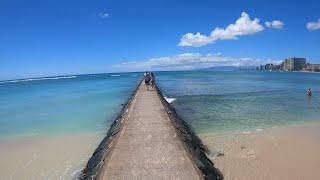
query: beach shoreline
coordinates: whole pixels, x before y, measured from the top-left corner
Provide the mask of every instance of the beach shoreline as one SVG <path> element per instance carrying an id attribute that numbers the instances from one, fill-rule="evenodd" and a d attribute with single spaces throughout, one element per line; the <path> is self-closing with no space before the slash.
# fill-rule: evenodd
<path id="1" fill-rule="evenodd" d="M 94 132 L 90 133 L 77 133 L 35 136 L 0 138 L 0 162 L 6 162 L 4 163 L 0 163 L 0 172 L 5 179 L 24 179 L 27 177 L 31 179 L 74 179 L 84 166 L 101 139 L 101 134 Z"/>
<path id="2" fill-rule="evenodd" d="M 211 151 L 212 151 L 210 157 L 221 171 L 226 179 L 244 179 L 248 180 L 253 179 L 308 179 L 312 180 L 320 178 L 320 173 L 318 170 L 318 165 L 320 162 L 320 157 L 317 152 L 320 152 L 320 125 L 319 121 L 314 123 L 284 126 L 266 129 L 261 131 L 239 132 L 229 132 L 216 134 L 212 133 L 198 134 Z"/>

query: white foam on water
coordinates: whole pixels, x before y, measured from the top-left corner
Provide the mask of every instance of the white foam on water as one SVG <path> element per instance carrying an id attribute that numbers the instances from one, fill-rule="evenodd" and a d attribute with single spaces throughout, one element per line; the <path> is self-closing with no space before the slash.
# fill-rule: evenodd
<path id="1" fill-rule="evenodd" d="M 78 76 L 57 76 L 55 77 L 50 77 L 38 78 L 34 78 L 24 79 L 14 80 L 4 81 L 0 82 L 1 83 L 13 83 L 22 82 L 37 81 L 46 80 L 50 80 L 65 79 L 75 78 Z"/>
<path id="2" fill-rule="evenodd" d="M 248 131 L 244 131 L 244 132 L 241 133 L 243 134 L 250 134 L 252 132 Z"/>
<path id="3" fill-rule="evenodd" d="M 259 132 L 263 131 L 263 129 L 256 129 L 257 132 Z"/>
<path id="4" fill-rule="evenodd" d="M 176 99 L 177 98 L 172 98 L 164 97 L 165 100 L 169 103 L 171 103 L 175 101 Z"/>
<path id="5" fill-rule="evenodd" d="M 135 73 L 134 75 L 130 75 L 133 76 L 137 76 Z"/>
<path id="6" fill-rule="evenodd" d="M 109 76 L 113 77 L 117 77 L 121 75 L 118 74 L 113 74 Z"/>

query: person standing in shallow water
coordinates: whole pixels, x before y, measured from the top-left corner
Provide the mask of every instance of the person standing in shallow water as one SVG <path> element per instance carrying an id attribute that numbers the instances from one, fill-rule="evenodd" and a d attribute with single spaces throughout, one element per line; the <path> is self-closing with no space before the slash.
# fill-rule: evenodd
<path id="1" fill-rule="evenodd" d="M 308 96 L 311 96 L 312 94 L 312 92 L 310 88 L 309 88 L 306 93 L 307 93 Z"/>

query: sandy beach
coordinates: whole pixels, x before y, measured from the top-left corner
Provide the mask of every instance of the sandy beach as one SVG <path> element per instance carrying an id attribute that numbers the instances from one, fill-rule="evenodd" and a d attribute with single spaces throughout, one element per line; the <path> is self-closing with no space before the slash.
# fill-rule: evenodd
<path id="1" fill-rule="evenodd" d="M 99 142 L 101 138 L 96 134 L 83 133 L 85 134 L 67 134 L 50 136 L 28 137 L 11 138 L 5 139 L 0 139 L 0 173 L 3 179 L 73 179 L 76 174 L 83 168 Z"/>
<path id="2" fill-rule="evenodd" d="M 294 180 L 317 180 L 320 176 L 319 166 L 320 160 L 320 123 L 304 125 L 281 127 L 251 132 L 216 134 L 202 134 L 200 135 L 204 142 L 212 150 L 222 153 L 220 156 L 216 157 L 214 151 L 211 156 L 216 165 L 223 173 L 226 180 L 235 180 L 239 179 L 251 180 L 255 180 L 259 179 L 264 180 L 270 179 L 277 180 L 289 179 Z"/>

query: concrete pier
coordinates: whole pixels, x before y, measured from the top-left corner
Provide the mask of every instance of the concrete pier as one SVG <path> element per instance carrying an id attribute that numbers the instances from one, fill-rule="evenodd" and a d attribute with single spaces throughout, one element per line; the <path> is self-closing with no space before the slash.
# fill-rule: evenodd
<path id="1" fill-rule="evenodd" d="M 168 179 L 183 180 L 212 179 L 223 179 L 222 173 L 214 168 L 213 164 L 206 156 L 204 152 L 205 148 L 194 132 L 189 133 L 189 130 L 183 122 L 172 120 L 178 118 L 172 117 L 173 113 L 168 104 L 164 104 L 164 100 L 161 94 L 156 88 L 148 91 L 144 84 L 140 84 L 132 97 L 124 108 L 120 116 L 111 127 L 106 138 L 101 143 L 89 161 L 86 168 L 83 170 L 82 179 L 97 179 L 120 180 L 134 179 L 139 180 L 143 179 L 150 180 Z"/>
<path id="2" fill-rule="evenodd" d="M 148 180 L 155 179 L 176 179 L 193 180 L 200 179 L 199 173 L 189 156 L 170 121 L 169 117 L 164 109 L 156 91 L 147 91 L 147 89 L 144 85 L 140 85 L 135 97 L 129 110 L 128 118 L 124 123 L 123 127 L 111 156 L 104 168 L 102 169 L 101 179 L 107 179 L 120 180 L 135 179 L 139 180 L 144 179 Z"/>

